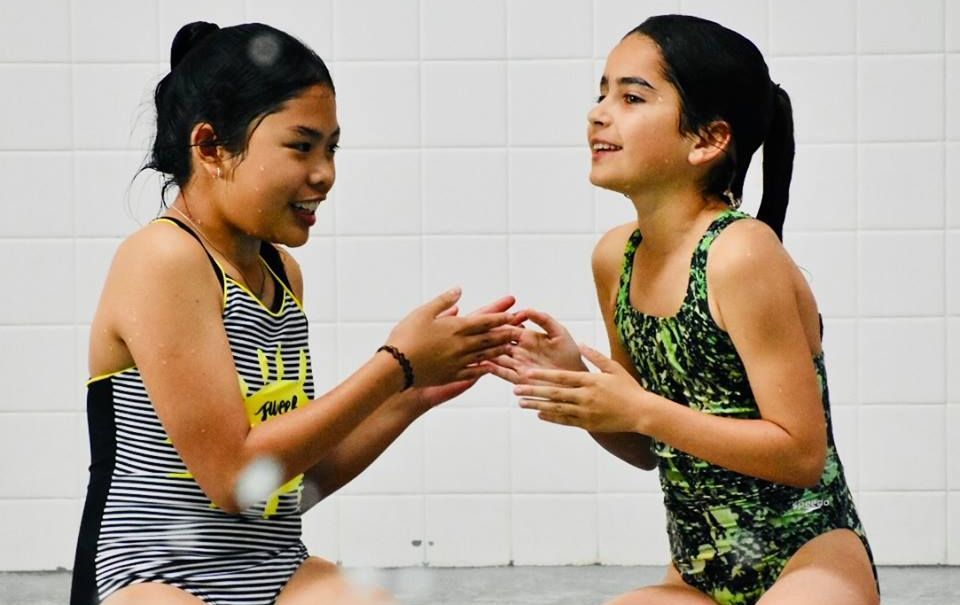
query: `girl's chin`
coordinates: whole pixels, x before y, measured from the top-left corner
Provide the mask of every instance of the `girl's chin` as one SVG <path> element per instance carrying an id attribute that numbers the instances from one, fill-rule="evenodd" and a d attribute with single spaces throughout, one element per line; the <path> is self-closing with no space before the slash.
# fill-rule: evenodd
<path id="1" fill-rule="evenodd" d="M 614 192 L 626 195 L 626 184 L 595 173 L 596 172 L 590 172 L 589 179 L 594 186 Z"/>

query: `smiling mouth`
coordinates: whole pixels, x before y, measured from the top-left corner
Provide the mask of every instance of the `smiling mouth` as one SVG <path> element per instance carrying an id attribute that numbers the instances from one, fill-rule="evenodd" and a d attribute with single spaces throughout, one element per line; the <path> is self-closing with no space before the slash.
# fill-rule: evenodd
<path id="1" fill-rule="evenodd" d="M 618 151 L 622 149 L 621 147 L 607 143 L 595 143 L 591 145 L 591 150 L 594 152 L 607 152 Z"/>
<path id="2" fill-rule="evenodd" d="M 316 200 L 312 201 L 308 201 L 296 202 L 292 204 L 295 209 L 312 214 L 316 211 L 322 200 Z"/>

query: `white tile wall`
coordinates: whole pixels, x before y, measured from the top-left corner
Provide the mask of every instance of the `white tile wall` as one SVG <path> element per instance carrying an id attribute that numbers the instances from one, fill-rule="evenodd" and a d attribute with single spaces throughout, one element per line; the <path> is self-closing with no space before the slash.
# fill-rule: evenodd
<path id="1" fill-rule="evenodd" d="M 426 497 L 426 554 L 431 566 L 454 566 L 505 565 L 510 563 L 511 511 L 510 498 L 505 495 L 495 495 L 449 496 L 442 495 Z"/>
<path id="2" fill-rule="evenodd" d="M 951 403 L 960 403 L 960 318 L 950 318 L 948 321 L 948 346 L 946 362 L 948 387 L 947 400 Z"/>
<path id="3" fill-rule="evenodd" d="M 0 380 L 6 385 L 6 394 L 0 401 L 0 411 L 30 413 L 68 411 L 75 411 L 76 386 L 69 380 L 49 380 L 50 368 L 57 367 L 64 376 L 74 377 L 76 361 L 74 344 L 75 330 L 71 325 L 56 326 L 0 326 L 0 340 L 5 350 L 14 353 L 5 355 L 0 370 Z"/>
<path id="4" fill-rule="evenodd" d="M 589 233 L 594 231 L 592 189 L 588 179 L 589 170 L 588 149 L 519 149 L 511 152 L 509 162 L 509 199 L 518 201 L 510 206 L 510 228 L 513 233 Z"/>
<path id="5" fill-rule="evenodd" d="M 866 141 L 896 141 L 900 142 L 941 140 L 943 136 L 944 112 L 944 100 L 943 55 L 901 55 L 861 56 L 858 63 L 859 83 L 857 113 L 860 140 Z"/>
<path id="6" fill-rule="evenodd" d="M 507 191 L 506 154 L 503 150 L 487 149 L 432 149 L 423 152 L 423 229 L 425 233 L 448 234 L 454 235 L 466 233 L 502 234 L 507 228 Z"/>
<path id="7" fill-rule="evenodd" d="M 853 57 L 845 56 L 830 57 L 817 56 L 813 57 L 781 57 L 770 61 L 771 78 L 782 86 L 790 96 L 793 106 L 796 138 L 799 143 L 843 143 L 856 141 L 857 113 L 856 61 Z"/>
<path id="8" fill-rule="evenodd" d="M 947 227 L 953 229 L 960 228 L 960 143 L 948 143 L 946 147 L 946 185 Z"/>
<path id="9" fill-rule="evenodd" d="M 4 547 L 0 549 L 0 568 L 11 571 L 35 571 L 61 568 L 72 569 L 76 544 L 82 512 L 82 503 L 79 499 L 20 498 L 16 499 L 0 499 L 0 535 L 4 535 Z M 25 519 L 42 519 L 44 531 L 37 531 L 36 524 L 24 523 Z"/>
<path id="10" fill-rule="evenodd" d="M 827 232 L 814 233 L 790 234 L 785 236 L 784 243 L 797 265 L 803 272 L 817 300 L 820 311 L 826 318 L 855 317 L 857 312 L 857 257 L 856 234 L 852 232 L 831 233 Z"/>
<path id="11" fill-rule="evenodd" d="M 779 2 L 770 2 L 770 51 L 777 55 L 798 55 L 853 54 L 856 49 L 856 0 L 811 0 L 803 3 Z M 815 31 L 816 35 L 809 34 Z"/>
<path id="12" fill-rule="evenodd" d="M 0 64 L 0 88 L 18 93 L 0 95 L 0 130 L 5 134 L 0 141 L 0 150 L 70 150 L 73 144 L 73 104 L 64 101 L 72 95 L 71 69 L 64 65 Z M 34 114 L 34 119 L 23 118 Z"/>
<path id="13" fill-rule="evenodd" d="M 0 195 L 0 202 L 8 218 L 0 224 L 0 236 L 13 238 L 34 237 L 69 237 L 73 235 L 75 196 L 71 178 L 74 160 L 70 153 L 62 152 L 40 152 L 32 153 L 0 152 L 0 180 L 6 185 Z M 41 193 L 37 184 L 42 182 L 44 186 Z M 58 175 L 51 179 L 49 175 Z"/>
<path id="14" fill-rule="evenodd" d="M 503 58 L 506 54 L 506 0 L 494 0 L 480 3 L 473 0 L 421 0 L 421 57 L 427 59 L 484 59 Z"/>
<path id="15" fill-rule="evenodd" d="M 73 59 L 77 62 L 149 62 L 156 60 L 157 40 L 157 0 L 133 3 L 122 0 L 71 0 L 72 43 Z"/>
<path id="16" fill-rule="evenodd" d="M 922 143 L 902 144 L 872 144 L 862 145 L 858 168 L 860 211 L 860 227 L 866 229 L 942 229 L 944 212 L 944 173 L 930 168 L 938 168 L 944 164 L 943 147 L 942 143 Z"/>
<path id="17" fill-rule="evenodd" d="M 925 231 L 911 231 L 864 232 L 860 233 L 860 311 L 864 316 L 873 317 L 942 315 L 944 311 L 944 247 L 943 232 L 934 230 Z M 905 254 L 904 250 L 909 250 L 909 263 Z"/>
<path id="18" fill-rule="evenodd" d="M 861 410 L 859 422 L 860 448 L 860 489 L 865 491 L 918 490 L 928 491 L 945 489 L 946 455 L 944 405 L 887 405 L 881 406 L 868 406 Z"/>
<path id="19" fill-rule="evenodd" d="M 310 551 L 312 555 L 321 557 L 332 562 L 337 562 L 339 558 L 339 496 L 332 496 L 318 503 L 303 516 L 303 541 Z"/>
<path id="20" fill-rule="evenodd" d="M 463 147 L 503 146 L 507 140 L 505 91 L 506 87 L 506 65 L 502 62 L 463 62 L 445 61 L 424 64 L 422 68 L 422 85 L 423 145 L 429 147 Z"/>
<path id="21" fill-rule="evenodd" d="M 465 312 L 507 292 L 566 321 L 579 340 L 601 340 L 589 258 L 598 234 L 635 216 L 623 197 L 588 186 L 584 128 L 607 50 L 651 13 L 694 13 L 735 27 L 767 53 L 772 75 L 793 97 L 798 146 L 786 245 L 809 276 L 827 320 L 825 341 L 837 440 L 879 563 L 960 563 L 960 481 L 957 443 L 960 402 L 960 241 L 960 0 L 835 1 L 581 0 L 402 0 L 190 1 L 39 0 L 6 4 L 0 27 L 0 89 L 16 93 L 0 95 L 0 206 L 0 281 L 17 293 L 0 301 L 0 375 L 10 387 L 0 409 L 0 454 L 14 455 L 50 444 L 0 484 L 0 569 L 48 569 L 71 565 L 89 452 L 82 413 L 88 327 L 116 244 L 160 209 L 157 177 L 143 174 L 130 186 L 152 135 L 152 87 L 166 71 L 172 35 L 183 23 L 201 19 L 227 25 L 256 19 L 305 39 L 329 64 L 336 83 L 344 152 L 338 157 L 339 183 L 318 216 L 314 242 L 295 252 L 303 267 L 318 392 L 325 392 L 367 360 L 397 320 L 430 296 L 459 282 Z M 350 566 L 661 563 L 667 555 L 657 474 L 628 467 L 574 429 L 546 425 L 518 407 L 509 385 L 487 377 L 465 395 L 412 426 L 362 477 L 306 516 L 305 538 L 315 553 Z M 746 208 L 756 208 L 761 186 L 758 157 L 748 178 Z M 24 518 L 43 519 L 50 531 L 26 534 Z"/>
<path id="22" fill-rule="evenodd" d="M 628 33 L 650 16 L 662 14 L 680 13 L 680 0 L 646 0 L 642 2 L 637 2 L 633 0 L 601 0 L 594 3 L 594 56 L 604 60 L 609 51 Z"/>
<path id="23" fill-rule="evenodd" d="M 530 495 L 526 496 L 514 496 L 512 502 L 511 530 L 513 561 L 515 565 L 530 565 L 587 564 L 596 562 L 598 554 L 597 529 L 598 519 L 597 496 L 573 495 L 564 496 Z"/>
<path id="24" fill-rule="evenodd" d="M 334 56 L 339 60 L 389 60 L 416 59 L 419 55 L 419 0 L 399 0 L 392 2 L 384 2 L 377 0 L 333 0 Z"/>
<path id="25" fill-rule="evenodd" d="M 534 411 L 522 409 L 512 409 L 510 416 L 510 459 L 511 485 L 514 493 L 594 493 L 597 489 L 597 447 L 587 433 L 567 427 L 539 421 Z"/>
<path id="26" fill-rule="evenodd" d="M 681 0 L 681 13 L 692 14 L 719 22 L 741 34 L 752 41 L 761 51 L 766 52 L 768 47 L 768 30 L 770 3 L 764 0 L 729 0 L 721 4 L 710 0 Z"/>
<path id="27" fill-rule="evenodd" d="M 915 564 L 932 564 L 944 562 L 946 554 L 946 492 L 862 492 L 857 501 L 859 513 L 878 564 L 894 565 Z"/>
<path id="28" fill-rule="evenodd" d="M 70 16 L 70 0 L 39 0 L 32 3 L 5 3 L 4 8 L 4 18 L 0 24 L 0 39 L 5 41 L 0 49 L 0 61 L 7 62 L 23 61 L 28 62 L 68 62 L 71 55 Z"/>
<path id="29" fill-rule="evenodd" d="M 669 561 L 669 548 L 666 530 L 666 515 L 661 496 L 652 494 L 633 494 L 627 495 L 613 494 L 598 496 L 598 557 L 601 564 L 620 565 L 666 565 Z"/>
<path id="30" fill-rule="evenodd" d="M 336 183 L 338 199 L 346 201 L 339 206 L 336 216 L 337 233 L 347 235 L 366 234 L 414 234 L 420 232 L 421 218 L 420 156 L 417 152 L 410 150 L 347 150 L 337 157 L 338 173 Z"/>
<path id="31" fill-rule="evenodd" d="M 508 48 L 510 57 L 518 59 L 541 58 L 579 58 L 591 55 L 592 45 L 592 2 L 588 0 L 568 0 L 562 3 L 553 2 L 549 0 L 512 0 L 508 5 Z"/>
<path id="32" fill-rule="evenodd" d="M 832 404 L 856 404 L 858 400 L 857 384 L 858 366 L 857 335 L 857 325 L 855 320 L 834 320 L 827 318 L 824 322 L 823 348 L 828 369 L 828 383 L 830 400 Z"/>
<path id="33" fill-rule="evenodd" d="M 333 34 L 343 23 L 335 20 L 341 12 L 334 12 L 335 3 L 330 0 L 288 0 L 278 3 L 267 0 L 246 0 L 245 5 L 246 13 L 244 21 L 266 23 L 284 31 L 300 39 L 311 46 L 315 52 L 325 60 L 333 54 Z M 229 14 L 228 25 L 237 18 L 235 5 Z M 192 11 L 203 10 L 199 7 L 191 7 Z"/>
<path id="34" fill-rule="evenodd" d="M 960 51 L 960 1 L 956 0 L 946 0 L 945 4 L 946 22 L 946 50 L 950 52 Z"/>
<path id="35" fill-rule="evenodd" d="M 936 404 L 944 402 L 945 363 L 944 354 L 945 328 L 943 319 L 903 319 L 899 320 L 861 320 L 859 328 L 859 383 L 860 401 L 864 403 L 927 403 Z"/>
<path id="36" fill-rule="evenodd" d="M 797 146 L 786 226 L 789 230 L 814 230 L 818 231 L 841 230 L 855 230 L 857 226 L 858 177 L 857 172 L 857 145 L 852 144 L 803 144 Z"/>
<path id="37" fill-rule="evenodd" d="M 862 9 L 859 13 L 858 34 L 860 52 L 878 54 L 935 52 L 943 50 L 943 41 L 942 28 L 944 5 L 941 0 L 919 0 L 909 3 L 905 3 L 898 0 L 871 0 L 868 5 L 861 3 Z"/>
<path id="38" fill-rule="evenodd" d="M 481 409 L 475 408 L 459 409 L 454 403 L 432 412 L 424 421 L 425 431 L 424 466 L 425 470 L 425 486 L 428 493 L 449 494 L 505 494 L 511 491 L 510 459 L 511 455 L 510 409 Z"/>

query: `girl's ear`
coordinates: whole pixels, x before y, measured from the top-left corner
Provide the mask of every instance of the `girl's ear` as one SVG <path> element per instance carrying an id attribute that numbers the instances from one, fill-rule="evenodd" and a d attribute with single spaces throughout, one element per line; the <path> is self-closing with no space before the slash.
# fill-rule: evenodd
<path id="1" fill-rule="evenodd" d="M 708 164 L 728 151 L 732 142 L 732 133 L 728 122 L 717 120 L 707 126 L 694 136 L 693 144 L 687 157 L 691 165 L 698 166 Z"/>
<path id="2" fill-rule="evenodd" d="M 212 125 L 204 121 L 195 125 L 192 132 L 190 141 L 193 154 L 197 166 L 207 171 L 211 177 L 218 178 L 223 173 L 223 164 L 226 154 L 224 148 L 218 144 L 216 133 Z"/>

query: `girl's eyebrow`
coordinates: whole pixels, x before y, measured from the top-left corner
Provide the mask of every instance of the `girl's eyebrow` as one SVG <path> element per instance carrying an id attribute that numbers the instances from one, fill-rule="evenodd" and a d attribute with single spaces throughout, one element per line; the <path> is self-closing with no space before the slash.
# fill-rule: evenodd
<path id="1" fill-rule="evenodd" d="M 321 139 L 325 137 L 322 132 L 304 125 L 290 127 L 290 129 L 302 135 L 312 139 Z M 339 126 L 331 135 L 331 137 L 339 136 L 340 132 Z"/>
<path id="2" fill-rule="evenodd" d="M 627 77 L 622 77 L 617 80 L 618 84 L 622 86 L 637 85 L 647 88 L 653 91 L 656 91 L 655 87 L 651 85 L 648 81 L 643 78 L 636 76 L 631 76 Z M 601 88 L 608 86 L 608 80 L 606 76 L 602 76 L 600 83 Z"/>

